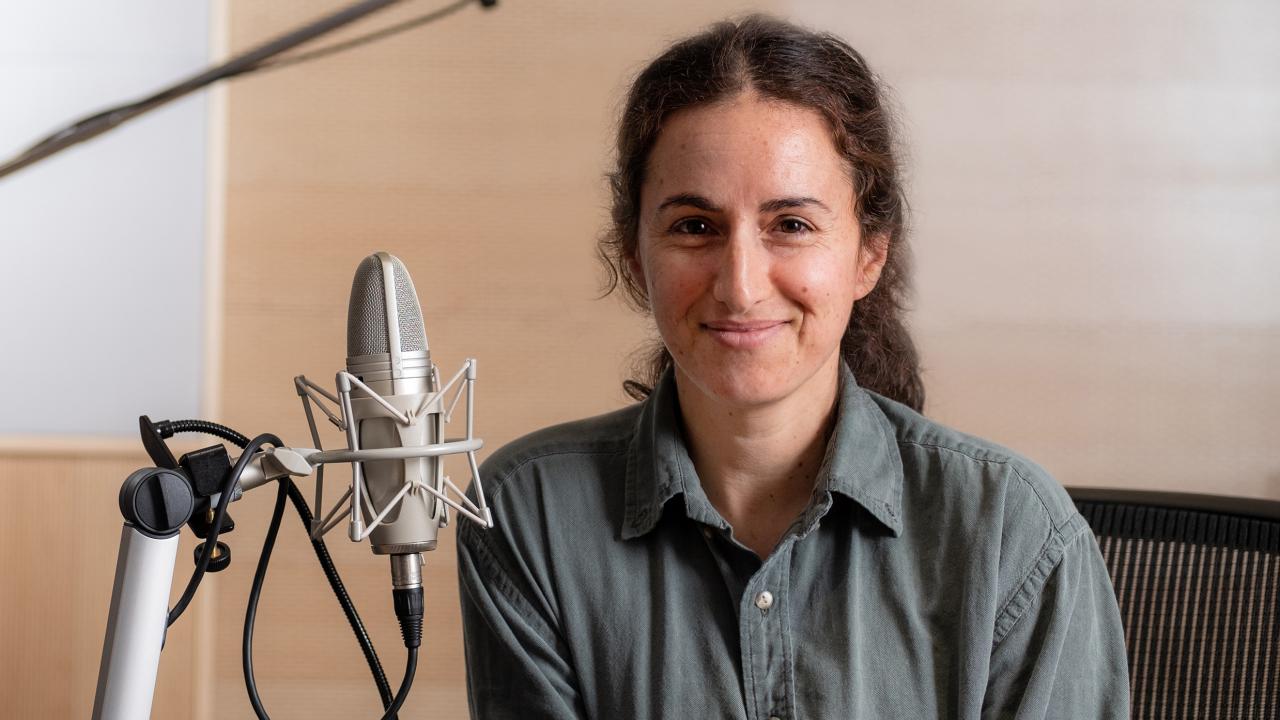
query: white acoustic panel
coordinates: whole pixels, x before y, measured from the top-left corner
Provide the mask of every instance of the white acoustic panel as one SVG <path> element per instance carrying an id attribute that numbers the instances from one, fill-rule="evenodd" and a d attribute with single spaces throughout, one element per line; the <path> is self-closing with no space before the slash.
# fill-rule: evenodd
<path id="1" fill-rule="evenodd" d="M 206 100 L 195 94 L 0 181 L 0 374 L 6 381 L 0 412 L 0 434 L 130 435 L 136 432 L 136 416 L 144 413 L 160 418 L 196 415 L 202 378 L 202 313 L 206 175 Z M 208 59 L 209 9 L 207 2 L 61 0 L 54 2 L 0 4 L 0 156 L 8 159 L 50 131 L 77 117 L 147 94 L 203 67 Z"/>

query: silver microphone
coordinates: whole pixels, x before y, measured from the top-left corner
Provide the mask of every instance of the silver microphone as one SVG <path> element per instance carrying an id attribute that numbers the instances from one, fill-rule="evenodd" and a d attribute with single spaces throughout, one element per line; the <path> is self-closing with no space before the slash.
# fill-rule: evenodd
<path id="1" fill-rule="evenodd" d="M 443 420 L 439 412 L 420 412 L 427 395 L 439 389 L 439 379 L 431 360 L 418 297 L 412 281 L 401 260 L 387 253 L 381 251 L 365 258 L 357 268 L 351 290 L 348 319 L 347 370 L 394 407 L 410 416 L 408 425 L 392 419 L 370 395 L 357 387 L 351 391 L 351 412 L 361 450 L 389 448 L 418 448 L 443 441 Z M 373 553 L 391 555 L 395 584 L 414 585 L 420 562 L 417 553 L 436 549 L 439 526 L 448 518 L 444 507 L 425 486 L 442 490 L 443 470 L 441 459 L 435 456 L 392 460 L 365 460 L 362 465 L 368 497 L 361 500 L 359 510 L 366 524 L 374 524 L 374 512 L 391 504 L 409 480 L 407 495 L 373 529 L 369 536 Z M 415 555 L 398 560 L 395 556 Z"/>
<path id="2" fill-rule="evenodd" d="M 472 357 L 443 385 L 436 366 L 431 360 L 416 290 L 401 260 L 382 251 L 364 259 L 356 270 L 349 304 L 347 369 L 336 374 L 336 395 L 300 375 L 294 378 L 294 386 L 301 399 L 315 448 L 272 448 L 261 452 L 243 470 L 236 496 L 278 478 L 308 476 L 318 467 L 312 539 L 320 538 L 347 518 L 349 539 L 358 542 L 368 539 L 375 554 L 389 555 L 398 616 L 420 616 L 422 552 L 436 549 L 439 529 L 448 524 L 451 510 L 462 518 L 490 529 L 495 523 L 486 503 L 475 454 L 484 444 L 474 433 L 473 413 L 477 363 Z M 327 513 L 321 514 L 324 503 L 323 465 L 352 462 L 352 486 Z M 465 454 L 475 496 L 472 500 L 444 473 L 443 456 Z M 347 448 L 323 450 L 313 411 L 316 407 L 346 435 Z M 465 395 L 465 435 L 446 441 L 444 428 Z M 325 401 L 338 405 L 338 414 L 328 408 Z"/>

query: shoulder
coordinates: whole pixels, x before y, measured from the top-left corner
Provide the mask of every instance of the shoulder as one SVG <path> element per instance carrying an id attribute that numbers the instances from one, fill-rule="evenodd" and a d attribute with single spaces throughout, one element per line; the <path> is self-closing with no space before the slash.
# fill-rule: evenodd
<path id="1" fill-rule="evenodd" d="M 480 467 L 481 478 L 490 497 L 498 498 L 512 489 L 528 484 L 531 479 L 546 475 L 547 471 L 567 480 L 597 473 L 600 467 L 625 455 L 634 436 L 641 406 L 636 404 L 605 414 L 546 427 L 513 440 L 492 453 Z"/>
<path id="2" fill-rule="evenodd" d="M 937 533 L 966 538 L 958 553 L 994 580 L 995 639 L 998 643 L 1039 596 L 1047 579 L 1068 553 L 1097 552 L 1092 543 L 1083 541 L 1090 529 L 1064 488 L 1044 468 L 1020 454 L 998 444 L 956 430 L 926 418 L 906 406 L 868 392 L 893 429 L 903 466 L 903 515 L 908 524 L 913 516 L 924 518 L 918 532 Z"/>
<path id="3" fill-rule="evenodd" d="M 935 490 L 975 493 L 997 492 L 1016 505 L 1028 504 L 1026 509 L 1042 515 L 1048 528 L 1061 528 L 1072 523 L 1078 514 L 1072 500 L 1060 483 L 1040 465 L 1017 452 L 991 441 L 962 432 L 930 419 L 895 401 L 868 391 L 869 395 L 892 427 L 904 465 L 904 472 L 911 468 L 918 475 L 926 475 Z"/>
<path id="4" fill-rule="evenodd" d="M 494 524 L 486 530 L 472 523 L 461 523 L 457 535 L 457 551 L 474 577 L 492 578 L 518 603 L 557 596 L 555 588 L 589 574 L 590 566 L 583 549 L 605 547 L 617 532 L 611 518 L 620 518 L 627 456 L 640 408 L 632 406 L 611 413 L 548 427 L 517 438 L 492 453 L 479 468 L 479 477 Z M 467 492 L 473 501 L 478 500 L 479 490 L 474 482 Z M 542 608 L 549 618 L 558 614 L 552 607 Z"/>

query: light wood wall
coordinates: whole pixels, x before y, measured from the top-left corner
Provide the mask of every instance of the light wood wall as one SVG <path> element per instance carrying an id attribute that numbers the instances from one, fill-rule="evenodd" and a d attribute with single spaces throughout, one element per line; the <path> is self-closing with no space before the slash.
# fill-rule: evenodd
<path id="1" fill-rule="evenodd" d="M 0 442 L 0 478 L 6 502 L 0 504 L 0 689 L 6 718 L 87 718 L 92 711 L 121 529 L 118 501 L 120 485 L 134 469 L 151 465 L 136 443 L 67 438 L 60 441 L 27 439 Z M 158 680 L 153 716 L 159 718 L 189 717 L 199 691 L 193 670 L 201 647 L 207 645 L 211 619 L 206 602 L 197 601 L 170 633 Z M 193 540 L 184 536 L 178 552 L 174 599 L 180 594 L 190 570 Z"/>
<path id="2" fill-rule="evenodd" d="M 798 20 L 837 32 L 863 51 L 895 89 L 909 154 L 918 296 L 913 321 L 923 355 L 931 416 L 1010 446 L 1042 463 L 1063 483 L 1210 492 L 1280 499 L 1280 241 L 1280 44 L 1262 28 L 1280 27 L 1280 3 L 1235 2 L 1209 6 L 1193 0 L 1172 0 L 1156 6 L 1137 2 L 1032 3 L 1016 5 L 914 1 L 848 4 L 839 0 L 792 0 L 788 8 Z"/>

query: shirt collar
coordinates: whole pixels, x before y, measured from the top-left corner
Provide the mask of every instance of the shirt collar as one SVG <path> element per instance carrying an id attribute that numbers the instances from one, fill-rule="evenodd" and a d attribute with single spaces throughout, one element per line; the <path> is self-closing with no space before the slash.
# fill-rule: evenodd
<path id="1" fill-rule="evenodd" d="M 903 471 L 893 426 L 868 393 L 858 386 L 848 367 L 842 362 L 836 422 L 815 487 L 815 501 L 810 512 L 818 511 L 819 497 L 833 492 L 855 501 L 896 536 L 902 531 L 901 506 Z M 673 372 L 669 369 L 644 403 L 628 453 L 622 538 L 629 539 L 644 535 L 655 527 L 667 503 L 677 495 L 683 496 L 685 514 L 691 519 L 723 530 L 728 525 L 705 496 L 683 439 L 678 399 Z"/>

